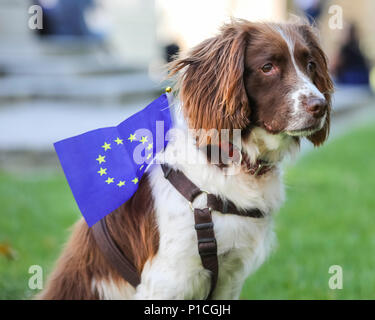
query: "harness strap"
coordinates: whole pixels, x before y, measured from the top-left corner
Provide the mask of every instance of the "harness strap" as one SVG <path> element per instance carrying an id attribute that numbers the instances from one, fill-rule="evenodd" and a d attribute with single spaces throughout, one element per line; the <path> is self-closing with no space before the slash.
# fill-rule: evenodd
<path id="1" fill-rule="evenodd" d="M 256 218 L 261 218 L 264 216 L 262 211 L 257 208 L 253 208 L 245 210 L 239 210 L 232 201 L 224 201 L 220 198 L 219 198 L 212 194 L 208 193 L 207 196 L 207 206 L 213 210 L 221 212 L 223 214 L 232 214 L 249 217 Z"/>
<path id="2" fill-rule="evenodd" d="M 113 268 L 127 281 L 135 288 L 139 285 L 140 281 L 140 277 L 134 265 L 119 248 L 114 241 L 111 236 L 108 229 L 105 217 L 99 221 L 91 228 L 96 242 L 99 247 L 101 252 Z"/>
<path id="3" fill-rule="evenodd" d="M 170 181 L 170 182 L 177 190 L 183 196 L 190 202 L 193 202 L 194 200 L 198 195 L 202 193 L 202 191 L 181 172 L 177 171 L 165 164 L 162 164 L 161 166 L 164 173 L 164 177 Z"/>
<path id="4" fill-rule="evenodd" d="M 216 286 L 217 282 L 219 269 L 218 264 L 217 248 L 217 244 L 214 232 L 212 218 L 211 214 L 211 210 L 208 208 L 201 209 L 195 208 L 194 211 L 195 227 L 197 236 L 198 244 L 198 249 L 201 260 L 203 267 L 211 272 L 211 282 L 209 294 L 206 300 L 211 300 L 212 294 Z"/>
<path id="5" fill-rule="evenodd" d="M 187 178 L 183 172 L 175 170 L 167 165 L 165 164 L 161 164 L 162 169 L 164 173 L 165 178 L 170 181 L 170 182 L 182 196 L 186 198 L 189 202 L 193 202 L 195 198 L 199 195 L 204 192 L 204 191 L 197 187 L 191 180 Z M 256 218 L 262 218 L 264 215 L 260 209 L 256 208 L 252 208 L 244 210 L 238 209 L 233 202 L 228 200 L 224 201 L 220 198 L 212 194 L 207 193 L 207 206 L 213 210 L 220 212 L 224 214 L 232 214 L 249 217 Z"/>
<path id="6" fill-rule="evenodd" d="M 263 213 L 259 209 L 255 208 L 247 210 L 239 210 L 232 201 L 224 201 L 212 194 L 207 193 L 207 207 L 202 209 L 197 208 L 193 208 L 192 203 L 197 196 L 204 192 L 200 189 L 189 179 L 185 176 L 183 172 L 175 170 L 165 164 L 161 164 L 161 167 L 164 173 L 165 178 L 175 187 L 178 192 L 188 200 L 194 213 L 195 225 L 198 243 L 198 250 L 203 267 L 211 272 L 211 284 L 209 294 L 206 300 L 210 300 L 217 283 L 219 270 L 217 251 L 217 244 L 214 231 L 214 225 L 212 219 L 212 210 L 218 211 L 225 214 L 227 213 L 256 218 L 260 218 L 263 217 Z"/>

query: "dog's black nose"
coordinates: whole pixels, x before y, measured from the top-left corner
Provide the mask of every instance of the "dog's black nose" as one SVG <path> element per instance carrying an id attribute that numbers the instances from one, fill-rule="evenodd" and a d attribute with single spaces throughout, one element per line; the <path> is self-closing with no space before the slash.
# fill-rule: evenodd
<path id="1" fill-rule="evenodd" d="M 317 98 L 313 97 L 314 98 L 308 98 L 307 102 L 306 103 L 306 110 L 310 113 L 316 118 L 320 118 L 321 117 L 325 114 L 327 107 L 327 102 L 326 100 L 321 98 Z"/>

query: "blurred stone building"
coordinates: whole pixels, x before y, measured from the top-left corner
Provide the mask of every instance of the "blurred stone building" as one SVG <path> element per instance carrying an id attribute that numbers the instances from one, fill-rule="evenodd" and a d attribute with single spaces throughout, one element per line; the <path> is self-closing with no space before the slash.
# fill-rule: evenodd
<path id="1" fill-rule="evenodd" d="M 95 7 L 85 13 L 86 22 L 91 29 L 102 34 L 106 44 L 106 50 L 125 64 L 131 66 L 143 68 L 148 68 L 149 64 L 156 64 L 161 62 L 164 46 L 170 43 L 177 43 L 183 48 L 191 47 L 203 39 L 214 34 L 219 26 L 231 16 L 253 20 L 264 20 L 283 21 L 288 19 L 288 12 L 297 12 L 294 0 L 264 0 L 260 1 L 252 0 L 192 0 L 188 1 L 178 0 L 93 0 Z M 324 44 L 329 56 L 333 55 L 344 34 L 341 30 L 331 30 L 328 23 L 330 16 L 328 11 L 330 6 L 337 4 L 343 8 L 344 27 L 349 22 L 355 22 L 359 28 L 362 44 L 366 53 L 371 60 L 375 60 L 375 42 L 372 36 L 375 32 L 375 25 L 373 21 L 375 10 L 375 0 L 361 0 L 357 1 L 345 0 L 336 1 L 332 0 L 320 1 L 324 4 L 319 23 Z M 1 41 L 0 52 L 1 56 L 21 53 L 24 57 L 27 52 L 35 53 L 45 50 L 46 45 L 35 40 L 35 31 L 28 29 L 28 20 L 30 16 L 28 9 L 33 1 L 19 0 L 0 0 L 0 37 Z M 38 0 L 42 3 L 53 5 L 62 0 Z M 310 3 L 314 0 L 299 0 L 298 3 Z"/>
<path id="2" fill-rule="evenodd" d="M 231 16 L 256 20 L 284 20 L 286 16 L 286 0 L 266 0 L 260 1 L 236 0 L 207 0 L 203 1 L 193 0 L 189 1 L 171 0 L 93 0 L 95 6 L 84 14 L 87 25 L 90 29 L 102 34 L 108 51 L 114 56 L 122 60 L 124 64 L 144 68 L 153 63 L 159 62 L 163 55 L 163 47 L 172 42 L 178 43 L 181 47 L 186 48 L 192 46 L 206 37 L 214 34 L 219 26 Z M 35 35 L 37 31 L 28 29 L 28 20 L 31 16 L 28 12 L 29 7 L 38 1 L 14 0 L 1 0 L 0 5 L 0 24 L 1 54 L 6 55 L 10 52 L 17 52 L 26 57 L 26 52 L 38 52 L 42 53 L 50 47 L 44 42 L 39 41 Z M 65 0 L 39 0 L 39 2 L 49 8 Z"/>
<path id="3" fill-rule="evenodd" d="M 112 125 L 143 107 L 161 92 L 163 74 L 161 66 L 165 63 L 165 47 L 173 43 L 183 49 L 187 49 L 207 37 L 214 35 L 222 23 L 229 20 L 231 16 L 257 21 L 286 21 L 291 13 L 298 13 L 296 3 L 311 4 L 318 0 L 124 0 L 0 0 L 0 169 L 4 163 L 11 164 L 17 159 L 28 161 L 23 152 L 35 152 L 45 151 L 53 154 L 52 142 L 95 128 Z M 347 22 L 356 22 L 360 33 L 361 45 L 365 54 L 373 62 L 375 58 L 374 23 L 375 1 L 371 0 L 320 1 L 323 5 L 318 23 L 325 50 L 332 59 L 344 34 Z M 85 31 L 75 36 L 62 32 L 49 37 L 29 28 L 28 23 L 31 16 L 28 8 L 37 1 L 50 10 L 64 3 L 70 5 L 52 22 L 64 24 L 65 17 L 72 19 L 73 14 L 80 17 L 85 26 Z M 337 3 L 343 8 L 344 30 L 329 29 L 329 6 Z M 79 5 L 85 10 L 79 14 L 70 8 Z M 347 102 L 349 96 L 357 97 L 349 93 L 340 100 Z M 37 157 L 35 162 L 40 164 L 45 157 Z M 340 101 L 335 95 L 336 104 Z"/>

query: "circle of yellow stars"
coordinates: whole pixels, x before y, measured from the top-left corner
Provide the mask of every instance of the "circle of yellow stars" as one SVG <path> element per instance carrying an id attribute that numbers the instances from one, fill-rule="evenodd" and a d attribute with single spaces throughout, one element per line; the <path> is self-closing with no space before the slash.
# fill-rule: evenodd
<path id="1" fill-rule="evenodd" d="M 141 139 L 137 140 L 136 134 L 134 133 L 135 134 L 130 134 L 130 135 L 127 140 L 131 142 L 136 141 L 139 141 L 140 143 L 144 144 L 148 143 L 146 149 L 148 151 L 152 150 L 151 151 L 147 156 L 147 160 L 151 158 L 152 154 L 153 143 L 148 141 L 148 137 L 146 136 L 142 136 Z M 99 154 L 96 160 L 98 163 L 100 165 L 106 162 L 106 156 L 104 155 Z M 101 165 L 100 168 L 97 172 L 100 176 L 107 175 L 108 175 L 107 170 L 107 168 L 103 168 Z M 111 143 L 108 143 L 105 141 L 101 148 L 103 148 L 104 152 L 108 152 L 106 151 L 111 150 Z M 118 137 L 114 140 L 113 140 L 116 145 L 123 145 L 123 139 L 120 139 L 120 137 Z M 120 180 L 115 184 L 120 188 L 124 186 L 125 186 L 126 181 L 124 180 Z M 104 181 L 109 185 L 115 182 L 113 177 L 109 177 Z M 130 181 L 134 184 L 137 184 L 140 180 L 136 177 Z M 144 166 L 143 164 L 140 168 L 140 170 L 142 170 Z"/>

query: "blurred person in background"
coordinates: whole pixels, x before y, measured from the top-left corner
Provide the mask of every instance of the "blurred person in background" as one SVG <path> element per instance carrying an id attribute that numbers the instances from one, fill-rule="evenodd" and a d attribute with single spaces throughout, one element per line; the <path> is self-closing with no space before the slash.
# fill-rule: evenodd
<path id="1" fill-rule="evenodd" d="M 45 35 L 70 36 L 95 36 L 89 29 L 85 20 L 85 12 L 95 6 L 94 0 L 33 0 L 34 4 L 41 6 L 43 10 L 43 29 L 39 30 L 39 34 L 43 36 Z"/>
<path id="2" fill-rule="evenodd" d="M 368 62 L 366 58 L 362 52 L 360 48 L 359 38 L 358 34 L 357 29 L 354 23 L 350 23 L 348 34 L 344 42 L 340 48 L 337 56 L 333 64 L 333 74 L 335 75 L 337 83 L 341 84 L 364 85 L 369 86 L 369 77 L 370 67 Z"/>
<path id="3" fill-rule="evenodd" d="M 315 21 L 315 20 L 319 19 L 323 9 L 323 5 L 321 1 L 319 0 L 295 0 L 294 3 L 297 8 L 303 12 L 306 17 L 309 21 L 312 25 Z"/>
<path id="4" fill-rule="evenodd" d="M 175 43 L 172 43 L 165 46 L 165 61 L 168 63 L 173 61 L 176 57 L 180 50 L 179 46 Z"/>

